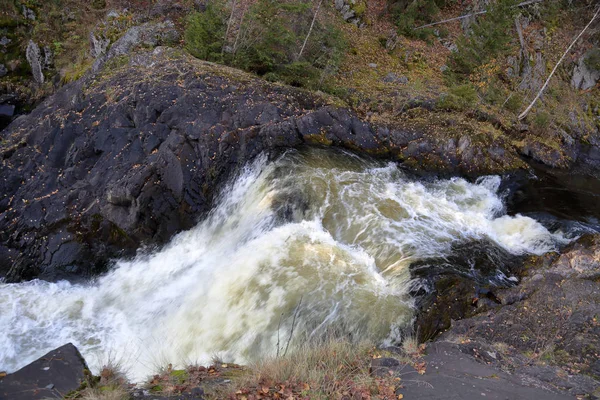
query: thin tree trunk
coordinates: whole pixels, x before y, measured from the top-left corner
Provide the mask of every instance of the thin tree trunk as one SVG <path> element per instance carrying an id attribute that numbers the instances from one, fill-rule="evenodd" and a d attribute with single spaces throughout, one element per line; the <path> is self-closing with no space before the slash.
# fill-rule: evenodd
<path id="1" fill-rule="evenodd" d="M 575 38 L 571 43 L 553 69 L 542 87 L 534 99 L 524 111 L 518 116 L 518 120 L 524 119 L 544 91 L 553 75 L 556 71 L 558 67 L 564 59 L 574 45 L 578 40 L 585 32 L 593 22 L 600 13 L 600 6 L 595 14 L 585 27 Z"/>
<path id="2" fill-rule="evenodd" d="M 222 53 L 223 53 L 226 45 L 227 45 L 229 38 L 229 34 L 231 27 L 237 1 L 238 0 L 233 0 L 230 16 L 230 17 L 228 21 L 226 32 L 224 37 L 224 41 L 222 49 Z"/>
<path id="3" fill-rule="evenodd" d="M 486 10 L 481 11 L 465 15 L 440 21 L 424 25 L 413 28 L 415 30 L 433 26 L 445 23 L 459 20 L 467 18 L 473 16 L 485 14 L 489 11 Z M 513 6 L 513 8 L 526 6 L 532 4 L 539 3 L 545 0 L 529 0 Z"/>
<path id="4" fill-rule="evenodd" d="M 314 27 L 318 13 L 318 12 L 323 1 L 324 0 L 320 0 L 319 2 L 313 18 L 308 32 L 305 38 L 304 42 L 300 51 L 296 59 L 297 60 L 299 60 L 304 50 L 310 36 Z"/>

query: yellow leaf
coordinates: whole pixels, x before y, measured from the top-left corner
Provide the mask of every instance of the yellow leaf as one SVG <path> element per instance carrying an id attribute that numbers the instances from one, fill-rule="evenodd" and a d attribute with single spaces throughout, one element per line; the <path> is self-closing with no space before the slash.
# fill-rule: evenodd
<path id="1" fill-rule="evenodd" d="M 398 397 L 399 400 L 402 399 L 403 399 L 403 395 L 401 394 L 399 394 Z"/>

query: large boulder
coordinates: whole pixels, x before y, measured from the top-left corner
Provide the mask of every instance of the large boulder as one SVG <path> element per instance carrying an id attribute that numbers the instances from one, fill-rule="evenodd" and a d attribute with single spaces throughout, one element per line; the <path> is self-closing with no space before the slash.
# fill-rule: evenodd
<path id="1" fill-rule="evenodd" d="M 13 400 L 28 400 L 62 398 L 69 393 L 79 389 L 91 376 L 85 360 L 74 345 L 69 343 L 46 354 L 35 361 L 19 370 L 0 379 L 0 399 Z"/>

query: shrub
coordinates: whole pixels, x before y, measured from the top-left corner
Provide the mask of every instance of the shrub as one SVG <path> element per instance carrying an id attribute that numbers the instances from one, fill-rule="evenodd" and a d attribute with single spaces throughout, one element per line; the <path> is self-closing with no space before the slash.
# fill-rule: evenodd
<path id="1" fill-rule="evenodd" d="M 451 87 L 448 93 L 441 97 L 436 106 L 441 109 L 461 111 L 474 106 L 478 98 L 475 88 L 470 84 L 464 84 Z"/>
<path id="2" fill-rule="evenodd" d="M 499 0 L 490 6 L 488 11 L 484 16 L 480 16 L 477 21 L 471 25 L 471 31 L 469 35 L 464 35 L 459 38 L 457 42 L 457 51 L 452 54 L 450 60 L 450 66 L 452 71 L 460 75 L 467 76 L 473 72 L 476 68 L 487 63 L 494 58 L 506 51 L 508 45 L 513 37 L 512 32 L 515 13 L 519 11 L 514 7 L 517 3 L 517 0 Z"/>
<path id="3" fill-rule="evenodd" d="M 433 33 L 433 29 L 429 28 L 424 28 L 416 30 L 413 28 L 433 22 L 439 13 L 440 9 L 454 2 L 451 0 L 399 0 L 391 2 L 391 11 L 399 33 L 405 36 L 422 39 L 426 39 Z"/>
<path id="4" fill-rule="evenodd" d="M 513 93 L 506 101 L 504 105 L 505 108 L 510 111 L 514 113 L 520 111 L 523 105 L 523 96 L 518 93 Z"/>
<path id="5" fill-rule="evenodd" d="M 194 56 L 201 59 L 212 61 L 222 61 L 222 51 L 224 44 L 224 37 L 226 28 L 225 17 L 225 11 L 218 2 L 209 2 L 204 12 L 198 12 L 191 14 L 188 18 L 184 36 L 186 49 Z"/>
<path id="6" fill-rule="evenodd" d="M 550 125 L 551 119 L 549 114 L 545 112 L 536 112 L 534 116 L 533 117 L 533 127 L 540 132 L 546 132 L 548 129 Z"/>

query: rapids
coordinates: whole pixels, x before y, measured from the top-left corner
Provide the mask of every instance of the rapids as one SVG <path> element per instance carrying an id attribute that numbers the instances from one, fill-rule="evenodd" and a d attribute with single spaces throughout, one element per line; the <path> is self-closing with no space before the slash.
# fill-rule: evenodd
<path id="1" fill-rule="evenodd" d="M 311 149 L 304 151 L 290 151 L 273 161 L 260 156 L 225 187 L 211 214 L 191 230 L 177 234 L 165 248 L 141 252 L 135 259 L 116 261 L 108 273 L 85 284 L 35 281 L 0 285 L 0 368 L 12 372 L 59 345 L 72 341 L 83 354 L 96 374 L 103 363 L 111 361 L 122 365 L 133 381 L 140 381 L 161 366 L 208 362 L 216 354 L 225 360 L 243 363 L 276 351 L 278 341 L 283 348 L 293 326 L 293 315 L 297 312 L 294 338 L 321 335 L 334 330 L 355 339 L 368 338 L 383 344 L 398 340 L 414 318 L 414 300 L 410 294 L 413 283 L 409 267 L 414 262 L 450 256 L 455 246 L 484 241 L 513 255 L 542 254 L 570 241 L 559 230 L 551 232 L 535 219 L 521 215 L 508 216 L 500 189 L 500 176 L 482 177 L 474 183 L 458 178 L 443 180 L 417 180 L 390 163 L 362 159 L 350 153 Z M 509 273 L 497 265 L 499 275 Z"/>

